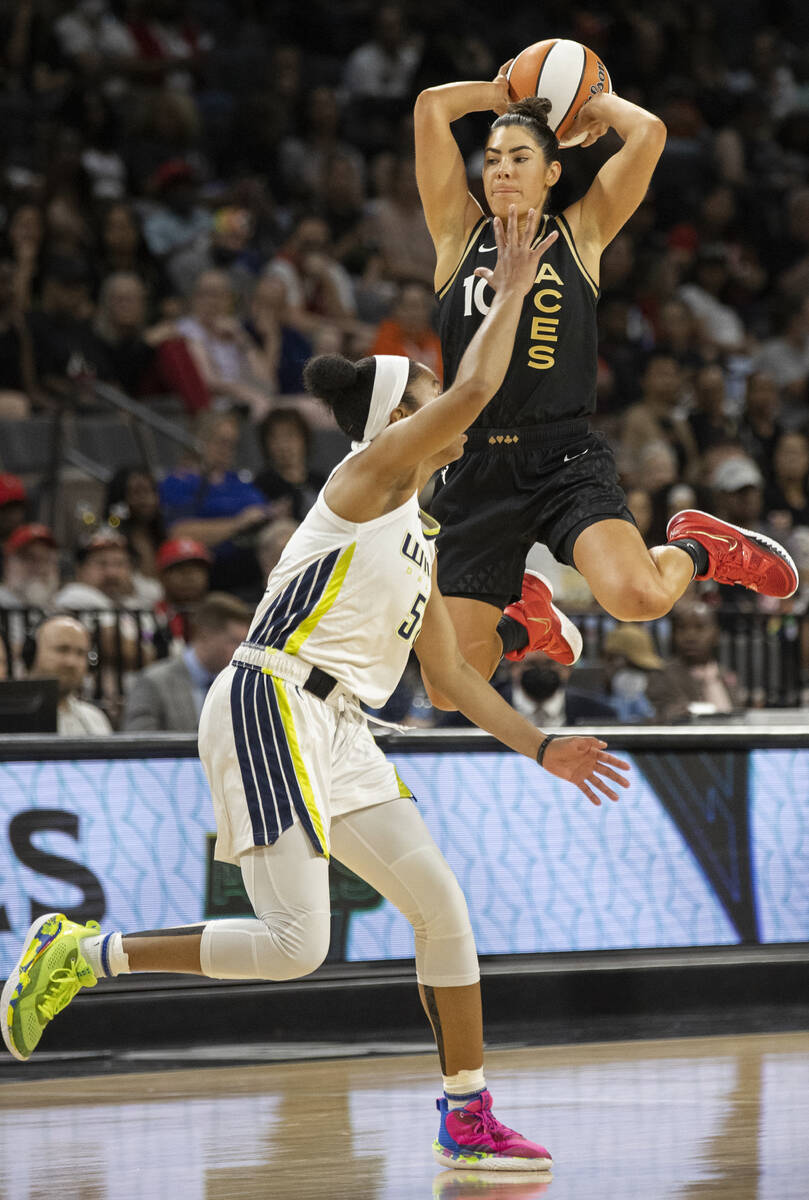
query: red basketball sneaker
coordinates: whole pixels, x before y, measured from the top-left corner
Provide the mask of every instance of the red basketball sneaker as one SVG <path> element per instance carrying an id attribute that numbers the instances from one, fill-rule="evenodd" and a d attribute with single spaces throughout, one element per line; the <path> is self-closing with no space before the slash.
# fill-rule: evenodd
<path id="1" fill-rule="evenodd" d="M 582 638 L 577 628 L 552 602 L 553 593 L 550 582 L 538 572 L 526 570 L 523 579 L 521 600 L 505 607 L 503 614 L 515 620 L 526 628 L 529 638 L 528 645 L 521 649 L 508 652 L 505 656 L 509 661 L 520 662 L 530 652 L 539 651 L 560 664 L 571 665 L 580 658 L 582 650 Z"/>
<path id="2" fill-rule="evenodd" d="M 721 584 L 739 585 L 764 595 L 785 599 L 796 592 L 799 580 L 795 563 L 785 549 L 777 542 L 759 533 L 741 528 L 698 510 L 684 510 L 672 516 L 667 527 L 667 542 L 687 537 L 696 540 L 706 549 L 709 560 L 709 571 L 705 574 L 694 577 L 699 580 L 710 578 Z"/>

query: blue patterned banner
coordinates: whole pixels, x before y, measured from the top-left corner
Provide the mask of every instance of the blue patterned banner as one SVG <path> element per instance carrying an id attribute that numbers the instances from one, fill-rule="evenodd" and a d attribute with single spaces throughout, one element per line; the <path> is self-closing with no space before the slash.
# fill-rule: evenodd
<path id="1" fill-rule="evenodd" d="M 391 753 L 391 758 L 419 801 L 420 810 L 466 892 L 480 954 L 503 954 L 809 941 L 809 750 L 762 750 L 711 755 L 689 752 L 633 755 L 633 786 L 618 804 L 593 808 L 580 794 L 514 754 L 485 752 Z M 54 909 L 126 930 L 176 925 L 247 910 L 238 870 L 211 866 L 212 811 L 204 774 L 195 758 L 0 762 L 0 978 L 17 956 L 20 938 L 35 915 Z M 331 882 L 335 917 L 332 958 L 358 961 L 412 957 L 412 933 L 403 916 L 337 865 Z"/>

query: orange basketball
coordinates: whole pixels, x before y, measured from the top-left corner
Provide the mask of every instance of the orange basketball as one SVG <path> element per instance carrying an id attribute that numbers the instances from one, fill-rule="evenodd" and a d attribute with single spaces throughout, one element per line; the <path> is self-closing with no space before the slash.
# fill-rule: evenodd
<path id="1" fill-rule="evenodd" d="M 552 106 L 548 118 L 549 125 L 561 142 L 568 141 L 565 136 L 583 103 L 595 95 L 612 90 L 610 77 L 603 63 L 593 51 L 576 41 L 554 38 L 532 44 L 517 55 L 507 73 L 512 101 L 533 95 L 550 100 Z M 586 133 L 569 140 L 568 145 L 575 145 L 584 140 Z"/>

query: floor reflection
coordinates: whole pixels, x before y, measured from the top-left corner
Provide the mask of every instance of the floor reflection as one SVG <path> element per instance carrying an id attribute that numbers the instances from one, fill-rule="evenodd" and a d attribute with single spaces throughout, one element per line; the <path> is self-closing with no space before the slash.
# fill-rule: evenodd
<path id="1" fill-rule="evenodd" d="M 555 1160 L 553 1176 L 442 1171 L 432 1161 L 430 1146 L 437 1129 L 433 1056 L 282 1063 L 265 1066 L 189 1070 L 0 1086 L 0 1196 L 5 1200 L 26 1200 L 57 1194 L 65 1200 L 311 1200 L 538 1200 L 779 1200 L 805 1200 L 809 1156 L 803 1136 L 809 1114 L 809 1034 L 559 1047 L 491 1053 L 487 1072 L 499 1117 L 515 1128 L 549 1146 Z"/>

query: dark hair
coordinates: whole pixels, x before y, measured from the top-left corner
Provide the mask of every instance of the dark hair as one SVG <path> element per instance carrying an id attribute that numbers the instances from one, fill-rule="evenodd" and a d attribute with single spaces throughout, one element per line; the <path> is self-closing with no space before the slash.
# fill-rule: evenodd
<path id="1" fill-rule="evenodd" d="M 548 118 L 552 105 L 549 99 L 533 96 L 524 98 L 510 104 L 506 113 L 498 117 L 491 125 L 490 132 L 497 128 L 515 125 L 526 127 L 543 152 L 547 162 L 551 162 L 557 158 L 559 147 L 558 139 L 548 124 Z"/>
<path id="2" fill-rule="evenodd" d="M 312 433 L 309 423 L 301 413 L 293 407 L 288 406 L 276 409 L 267 414 L 258 425 L 258 432 L 261 449 L 266 453 L 266 443 L 268 436 L 272 434 L 278 425 L 293 423 L 305 444 L 305 451 L 307 458 L 310 452 Z"/>
<path id="3" fill-rule="evenodd" d="M 253 609 L 237 597 L 229 593 L 219 592 L 209 592 L 194 609 L 191 615 L 192 636 L 199 632 L 217 632 L 224 629 L 229 622 L 238 622 L 249 625 L 253 615 Z"/>
<path id="4" fill-rule="evenodd" d="M 373 389 L 376 365 L 374 357 L 365 357 L 354 363 L 341 355 L 325 354 L 309 360 L 304 368 L 303 375 L 306 390 L 319 399 L 332 411 L 341 430 L 354 441 L 362 441 Z M 410 359 L 407 388 L 416 380 L 421 372 L 420 365 Z M 413 409 L 414 405 L 405 389 L 401 402 L 404 406 Z"/>

